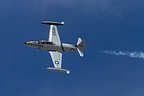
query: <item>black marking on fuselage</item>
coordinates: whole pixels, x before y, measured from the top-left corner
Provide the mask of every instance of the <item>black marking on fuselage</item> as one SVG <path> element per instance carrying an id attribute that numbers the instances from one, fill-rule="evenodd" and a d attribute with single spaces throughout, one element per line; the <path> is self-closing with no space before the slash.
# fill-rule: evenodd
<path id="1" fill-rule="evenodd" d="M 65 52 L 64 48 L 61 42 L 61 47 L 63 52 Z"/>
<path id="2" fill-rule="evenodd" d="M 47 50 L 49 51 L 56 52 L 56 50 Z"/>
<path id="3" fill-rule="evenodd" d="M 32 43 L 28 44 L 34 47 L 43 47 L 43 45 L 36 44 Z"/>

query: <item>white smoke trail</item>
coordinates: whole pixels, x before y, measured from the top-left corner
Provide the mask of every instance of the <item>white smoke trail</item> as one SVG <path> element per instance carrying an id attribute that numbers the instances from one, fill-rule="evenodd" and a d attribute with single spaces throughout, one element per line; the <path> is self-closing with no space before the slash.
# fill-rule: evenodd
<path id="1" fill-rule="evenodd" d="M 117 51 L 119 52 L 115 51 L 110 51 L 106 50 L 104 51 L 103 52 L 103 53 L 107 53 L 108 54 L 120 56 L 120 55 L 132 57 L 130 58 L 139 58 L 144 59 L 144 53 L 142 52 L 129 52 Z"/>

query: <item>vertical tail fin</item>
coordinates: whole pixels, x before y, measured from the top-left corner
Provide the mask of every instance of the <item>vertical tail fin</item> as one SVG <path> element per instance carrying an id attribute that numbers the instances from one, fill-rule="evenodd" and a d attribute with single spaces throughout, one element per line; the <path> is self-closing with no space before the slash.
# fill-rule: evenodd
<path id="1" fill-rule="evenodd" d="M 80 56 L 83 57 L 84 54 L 83 53 L 85 49 L 85 40 L 83 40 L 80 38 L 78 38 L 77 45 L 77 50 Z"/>

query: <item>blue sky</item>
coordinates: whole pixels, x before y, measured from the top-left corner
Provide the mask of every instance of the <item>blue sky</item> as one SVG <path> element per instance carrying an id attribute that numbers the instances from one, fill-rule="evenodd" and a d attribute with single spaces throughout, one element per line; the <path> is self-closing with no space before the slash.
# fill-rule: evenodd
<path id="1" fill-rule="evenodd" d="M 1 43 L 0 52 L 1 52 L 0 57 L 0 96 L 66 96 L 64 95 L 71 96 L 144 96 L 144 60 L 137 58 L 131 58 L 127 56 L 118 56 L 102 53 L 102 51 L 108 50 L 112 51 L 137 52 L 144 52 L 144 31 L 143 27 L 144 23 L 144 11 L 143 13 L 144 5 L 144 0 L 70 0 L 72 1 L 63 0 L 59 1 L 55 0 L 22 0 L 0 0 L 0 45 Z M 23 45 L 24 41 L 35 40 L 47 40 L 49 27 L 42 25 L 40 22 L 44 20 L 57 21 L 65 21 L 65 25 L 59 27 L 59 32 L 62 42 L 64 42 L 76 44 L 78 36 L 85 39 L 87 44 L 87 49 L 82 59 L 77 53 L 63 53 L 63 67 L 72 70 L 70 75 L 63 73 L 52 72 L 45 69 L 49 66 L 53 66 L 49 53 L 46 51 L 42 51 L 37 49 L 29 48 Z"/>

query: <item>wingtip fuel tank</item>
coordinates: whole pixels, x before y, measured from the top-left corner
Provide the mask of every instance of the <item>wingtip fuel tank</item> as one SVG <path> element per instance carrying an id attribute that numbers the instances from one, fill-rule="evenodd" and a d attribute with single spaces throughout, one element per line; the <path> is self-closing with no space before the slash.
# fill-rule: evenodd
<path id="1" fill-rule="evenodd" d="M 45 68 L 52 71 L 63 72 L 67 72 L 65 73 L 70 74 L 70 70 L 58 68 L 48 67 L 49 68 Z"/>
<path id="2" fill-rule="evenodd" d="M 50 25 L 54 25 L 59 26 L 60 25 L 64 25 L 64 24 L 63 20 L 62 22 L 58 22 L 46 21 L 42 21 L 42 24 Z"/>

